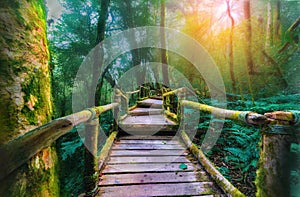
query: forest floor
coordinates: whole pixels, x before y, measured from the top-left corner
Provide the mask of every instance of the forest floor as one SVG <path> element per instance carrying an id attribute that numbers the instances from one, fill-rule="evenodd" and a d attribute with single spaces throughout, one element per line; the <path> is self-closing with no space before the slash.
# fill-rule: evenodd
<path id="1" fill-rule="evenodd" d="M 261 137 L 260 129 L 244 124 L 238 124 L 230 120 L 225 120 L 222 130 L 216 144 L 207 155 L 212 162 L 216 165 L 219 171 L 241 191 L 248 196 L 255 196 L 256 190 L 255 183 L 254 183 L 256 175 L 257 166 L 259 158 L 259 145 Z M 239 100 L 228 102 L 227 108 L 242 111 L 253 111 L 262 114 L 273 111 L 277 111 L 300 110 L 300 94 L 295 94 L 291 95 L 280 95 L 267 98 L 259 99 L 256 101 L 254 106 L 251 101 L 241 101 Z M 197 135 L 194 139 L 194 142 L 200 146 L 205 136 L 207 129 L 209 129 L 211 121 L 216 121 L 207 114 L 201 114 L 201 122 L 198 127 L 198 131 Z M 299 165 L 294 165 L 294 169 L 292 169 L 291 178 L 291 194 L 298 192 L 295 188 L 299 187 L 300 177 L 299 175 L 300 169 Z M 300 148 L 295 144 L 292 148 L 292 154 L 296 155 L 299 160 L 299 156 Z"/>

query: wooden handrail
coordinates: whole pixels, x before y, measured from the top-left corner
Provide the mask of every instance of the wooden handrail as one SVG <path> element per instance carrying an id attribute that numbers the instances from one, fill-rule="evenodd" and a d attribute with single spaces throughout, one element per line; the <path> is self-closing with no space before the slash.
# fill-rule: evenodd
<path id="1" fill-rule="evenodd" d="M 126 92 L 126 94 L 130 94 L 128 95 L 138 93 L 141 91 L 139 90 L 135 90 L 137 91 Z"/>
<path id="2" fill-rule="evenodd" d="M 60 137 L 65 134 L 75 126 L 88 121 L 100 115 L 104 112 L 112 109 L 120 105 L 117 103 L 112 103 L 107 105 L 87 109 L 52 121 L 48 123 L 36 128 L 17 138 L 4 144 L 0 147 L 0 153 L 1 157 L 0 162 L 0 180 L 1 180 L 13 171 L 29 160 L 33 156 L 44 148 L 49 146 Z"/>
<path id="3" fill-rule="evenodd" d="M 267 117 L 263 115 L 248 111 L 244 111 L 228 110 L 220 108 L 214 107 L 208 105 L 202 104 L 196 102 L 185 100 L 183 100 L 182 103 L 183 106 L 187 106 L 193 108 L 198 109 L 201 111 L 213 114 L 215 117 L 224 118 L 245 122 L 245 123 L 253 125 L 262 125 L 267 123 L 268 121 Z"/>
<path id="4" fill-rule="evenodd" d="M 183 92 L 187 89 L 183 87 L 184 88 L 179 88 L 172 91 L 167 92 L 163 94 L 163 98 L 164 97 L 171 95 L 177 94 L 179 92 Z"/>
<path id="5" fill-rule="evenodd" d="M 230 183 L 216 168 L 200 149 L 194 144 L 186 133 L 185 131 L 180 131 L 180 136 L 185 145 L 198 160 L 209 174 L 212 178 L 223 191 L 233 197 L 245 197 L 245 195 Z"/>

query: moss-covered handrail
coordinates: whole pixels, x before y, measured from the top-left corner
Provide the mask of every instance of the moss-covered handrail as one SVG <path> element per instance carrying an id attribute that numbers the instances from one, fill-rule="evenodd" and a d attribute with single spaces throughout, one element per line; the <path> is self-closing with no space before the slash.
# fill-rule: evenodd
<path id="1" fill-rule="evenodd" d="M 144 100 L 148 98 L 149 98 L 150 94 L 150 92 L 151 88 L 147 86 L 140 86 L 139 91 L 139 100 Z"/>
<path id="2" fill-rule="evenodd" d="M 117 103 L 112 103 L 107 105 L 91 108 L 60 118 L 54 120 L 48 123 L 38 127 L 15 139 L 4 144 L 0 147 L 0 153 L 1 157 L 0 162 L 0 181 L 13 171 L 29 160 L 33 156 L 44 148 L 48 147 L 60 137 L 65 134 L 74 127 L 78 125 L 89 121 L 100 116 L 104 112 L 115 108 L 120 105 Z"/>
<path id="3" fill-rule="evenodd" d="M 131 107 L 129 101 L 130 103 L 130 98 L 133 98 L 130 96 L 134 96 L 132 95 L 137 94 L 137 98 L 139 96 L 140 90 L 135 90 L 137 91 L 126 92 L 126 95 L 128 99 L 127 107 L 128 105 L 127 109 L 128 107 L 128 111 L 132 110 L 132 109 L 136 108 L 137 104 L 136 106 L 136 103 L 132 106 Z"/>
<path id="4" fill-rule="evenodd" d="M 228 181 L 217 169 L 205 155 L 202 151 L 201 149 L 200 149 L 193 143 L 192 142 L 188 136 L 185 131 L 180 131 L 180 136 L 182 140 L 187 147 L 198 160 L 205 169 L 210 175 L 212 178 L 223 191 L 228 195 L 234 197 L 245 197 L 245 195 L 241 192 Z"/>
<path id="5" fill-rule="evenodd" d="M 266 116 L 254 112 L 248 111 L 243 111 L 229 110 L 215 107 L 191 101 L 185 100 L 181 102 L 183 106 L 185 106 L 193 108 L 198 109 L 201 111 L 213 114 L 216 117 L 222 118 L 226 118 L 232 120 L 241 121 L 248 124 L 253 125 L 262 125 L 268 123 L 268 120 Z"/>
<path id="6" fill-rule="evenodd" d="M 180 88 L 164 93 L 162 96 L 164 97 L 176 94 L 180 92 L 182 92 L 186 91 L 186 88 L 182 87 L 184 88 Z"/>
<path id="7" fill-rule="evenodd" d="M 163 101 L 164 112 L 167 117 L 176 122 L 179 122 L 181 114 L 181 101 L 186 98 L 185 97 L 187 91 L 188 90 L 184 87 L 167 92 L 163 93 L 162 97 Z M 175 101 L 175 106 L 173 101 L 176 95 L 178 99 L 176 104 L 176 102 Z"/>
<path id="8" fill-rule="evenodd" d="M 137 91 L 126 92 L 126 94 L 130 95 L 135 94 L 140 92 L 140 90 L 135 90 Z"/>
<path id="9" fill-rule="evenodd" d="M 257 190 L 257 196 L 267 197 L 270 196 L 289 196 L 290 164 L 288 159 L 290 152 L 291 143 L 295 142 L 300 143 L 295 140 L 295 136 L 298 132 L 300 125 L 300 111 L 290 110 L 292 111 L 281 111 L 266 113 L 263 115 L 248 111 L 242 111 L 228 110 L 215 107 L 186 100 L 182 100 L 180 103 L 182 108 L 185 107 L 190 107 L 205 112 L 213 114 L 215 117 L 231 119 L 231 120 L 243 122 L 255 126 L 260 126 L 262 135 L 262 137 L 259 163 L 255 182 Z M 198 159 L 200 162 L 212 176 L 222 189 L 232 196 L 245 196 L 236 189 L 224 178 L 217 173 L 213 166 L 204 155 L 190 140 L 188 141 L 184 131 L 185 127 L 183 125 L 182 137 L 186 144 L 192 152 Z M 184 113 L 182 113 L 182 118 L 184 118 Z"/>

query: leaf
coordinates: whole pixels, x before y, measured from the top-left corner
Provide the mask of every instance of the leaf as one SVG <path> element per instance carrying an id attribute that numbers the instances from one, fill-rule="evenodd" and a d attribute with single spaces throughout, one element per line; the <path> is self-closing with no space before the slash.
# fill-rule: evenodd
<path id="1" fill-rule="evenodd" d="M 182 162 L 179 166 L 180 169 L 185 170 L 187 169 L 187 165 L 183 163 Z"/>

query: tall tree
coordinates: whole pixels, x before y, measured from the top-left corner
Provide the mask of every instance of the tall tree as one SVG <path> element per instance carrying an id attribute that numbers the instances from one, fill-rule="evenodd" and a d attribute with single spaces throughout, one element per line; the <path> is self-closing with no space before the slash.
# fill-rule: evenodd
<path id="1" fill-rule="evenodd" d="M 248 70 L 248 74 L 252 75 L 253 73 L 254 75 L 254 66 L 252 52 L 252 35 L 251 18 L 251 11 L 250 0 L 245 0 L 243 4 L 244 8 L 244 15 L 246 23 L 245 38 L 245 50 L 246 62 Z"/>
<path id="2" fill-rule="evenodd" d="M 266 33 L 265 48 L 269 48 L 273 43 L 273 31 L 272 14 L 272 9 L 271 0 L 269 0 L 267 3 L 267 20 L 266 29 Z"/>
<path id="3" fill-rule="evenodd" d="M 235 91 L 236 87 L 236 84 L 234 72 L 234 61 L 233 46 L 233 42 L 234 30 L 235 22 L 233 17 L 231 13 L 230 0 L 226 0 L 227 10 L 228 17 L 229 17 L 231 22 L 231 26 L 229 38 L 229 57 L 230 73 L 232 85 L 233 90 Z"/>
<path id="4" fill-rule="evenodd" d="M 274 30 L 274 39 L 276 43 L 280 43 L 281 39 L 281 4 L 280 0 L 278 0 L 274 3 L 276 3 L 275 6 L 274 21 L 275 21 Z"/>
<path id="5" fill-rule="evenodd" d="M 98 86 L 98 73 L 103 69 L 103 58 L 104 52 L 102 47 L 96 47 L 94 53 L 94 63 L 93 68 L 94 72 L 93 73 L 92 86 L 96 86 L 96 87 L 92 87 L 91 90 L 94 90 L 96 88 L 96 93 L 95 98 L 93 92 L 94 91 L 91 91 L 91 95 L 89 95 L 89 106 L 96 106 L 100 104 L 101 96 L 101 90 L 102 82 L 101 84 L 100 82 Z M 106 25 L 106 21 L 108 17 L 110 0 L 102 0 L 101 3 L 100 10 L 98 11 L 99 15 L 97 26 L 97 35 L 95 45 L 97 46 L 98 44 L 104 40 L 105 36 Z M 105 76 L 101 76 L 99 77 L 103 77 Z"/>
<path id="6" fill-rule="evenodd" d="M 169 87 L 168 67 L 168 59 L 166 47 L 166 35 L 165 31 L 166 15 L 166 0 L 161 0 L 161 16 L 160 21 L 161 33 L 160 31 L 161 37 L 161 48 L 162 46 L 161 53 L 161 62 L 163 66 L 162 65 L 162 70 L 163 82 L 165 86 Z"/>

